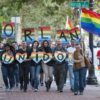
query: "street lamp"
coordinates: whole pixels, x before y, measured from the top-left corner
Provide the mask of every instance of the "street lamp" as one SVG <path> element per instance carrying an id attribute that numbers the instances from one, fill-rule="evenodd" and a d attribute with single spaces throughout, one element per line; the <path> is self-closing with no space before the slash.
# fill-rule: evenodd
<path id="1" fill-rule="evenodd" d="M 94 59 L 93 46 L 93 34 L 89 33 L 89 46 L 92 53 L 92 65 L 89 71 L 89 73 L 87 79 L 87 84 L 92 85 L 97 85 L 98 84 L 97 79 L 97 77 L 95 75 L 95 71 L 93 57 Z M 90 0 L 89 3 L 89 9 L 92 10 L 93 10 L 93 0 Z"/>

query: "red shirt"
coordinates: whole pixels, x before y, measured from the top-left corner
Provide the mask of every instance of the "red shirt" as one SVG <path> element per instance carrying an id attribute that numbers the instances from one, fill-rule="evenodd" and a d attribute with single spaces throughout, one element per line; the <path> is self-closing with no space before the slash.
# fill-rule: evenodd
<path id="1" fill-rule="evenodd" d="M 98 50 L 97 55 L 97 57 L 100 57 L 100 50 Z"/>

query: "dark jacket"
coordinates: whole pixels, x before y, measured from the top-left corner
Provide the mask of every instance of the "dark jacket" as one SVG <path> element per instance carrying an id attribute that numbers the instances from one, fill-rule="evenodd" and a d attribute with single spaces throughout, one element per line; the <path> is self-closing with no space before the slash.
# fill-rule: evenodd
<path id="1" fill-rule="evenodd" d="M 34 67 L 38 67 L 36 66 L 41 65 L 41 61 L 37 63 L 31 59 L 31 66 Z M 37 47 L 35 52 L 42 52 L 41 48 Z M 31 55 L 33 51 L 31 49 Z"/>
<path id="2" fill-rule="evenodd" d="M 13 67 L 14 67 L 16 62 L 15 59 L 15 52 L 13 51 L 11 51 L 13 55 L 14 59 L 12 63 L 7 64 L 3 62 L 2 57 L 5 52 L 6 51 L 2 51 L 1 58 L 1 62 L 2 66 Z"/>
<path id="3" fill-rule="evenodd" d="M 50 46 L 46 47 L 42 47 L 42 51 L 46 53 L 50 53 L 53 54 L 52 49 L 51 50 Z M 54 66 L 54 59 L 52 59 L 47 63 L 45 63 L 49 66 Z"/>
<path id="4" fill-rule="evenodd" d="M 27 54 L 27 58 L 25 59 L 29 59 L 30 55 L 30 51 L 27 49 L 25 52 L 23 49 L 19 49 L 19 51 L 18 49 L 16 53 L 21 53 L 22 54 L 26 53 Z M 23 67 L 30 67 L 30 61 L 25 61 L 21 63 L 18 62 L 19 65 Z"/>

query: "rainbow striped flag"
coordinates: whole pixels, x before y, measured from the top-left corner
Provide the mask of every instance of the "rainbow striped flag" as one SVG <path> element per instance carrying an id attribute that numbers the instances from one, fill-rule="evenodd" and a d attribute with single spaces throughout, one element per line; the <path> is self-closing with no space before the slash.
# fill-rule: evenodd
<path id="1" fill-rule="evenodd" d="M 90 33 L 95 34 L 100 36 L 100 14 L 97 13 L 86 9 L 84 8 L 82 9 L 81 20 L 81 27 L 85 30 Z"/>
<path id="2" fill-rule="evenodd" d="M 68 17 L 67 15 L 66 26 L 65 24 L 65 29 L 68 29 L 69 30 L 73 28 L 73 26 L 71 22 Z"/>

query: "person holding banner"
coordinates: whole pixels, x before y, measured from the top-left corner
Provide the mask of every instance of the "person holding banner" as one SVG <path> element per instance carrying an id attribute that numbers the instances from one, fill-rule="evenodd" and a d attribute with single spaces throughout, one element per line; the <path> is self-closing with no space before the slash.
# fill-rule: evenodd
<path id="1" fill-rule="evenodd" d="M 5 86 L 5 90 L 8 91 L 13 89 L 15 84 L 14 81 L 14 69 L 15 61 L 15 57 L 12 46 L 11 47 L 8 43 L 4 45 L 4 49 L 1 56 L 2 57 L 1 64 L 2 62 L 2 67 L 1 67 L 3 79 Z"/>
<path id="2" fill-rule="evenodd" d="M 17 88 L 19 84 L 19 67 L 18 63 L 15 63 L 15 67 L 14 65 L 15 69 L 14 67 L 15 71 L 14 69 L 14 74 L 15 84 Z M 16 42 L 12 42 L 12 46 L 14 49 L 15 54 L 18 49 L 18 44 Z"/>
<path id="3" fill-rule="evenodd" d="M 60 40 L 57 40 L 56 42 L 56 46 L 53 52 L 54 54 L 55 59 L 54 70 L 55 81 L 57 86 L 57 91 L 59 92 L 63 92 L 63 89 L 65 80 L 64 76 L 65 78 L 65 72 L 66 68 L 65 70 L 66 63 L 65 58 L 66 60 L 66 51 L 64 47 L 62 47 L 62 44 Z"/>
<path id="4" fill-rule="evenodd" d="M 40 70 L 41 60 L 42 60 L 39 56 L 40 53 L 38 53 L 42 51 L 41 50 L 39 47 L 39 42 L 38 41 L 34 41 L 32 45 L 31 58 L 32 59 L 31 62 L 30 75 L 31 73 L 31 83 L 32 87 L 36 93 L 38 90 L 39 82 L 39 78 Z"/>
<path id="5" fill-rule="evenodd" d="M 20 90 L 23 90 L 25 93 L 27 90 L 27 86 L 29 82 L 29 77 L 30 65 L 30 61 L 29 56 L 30 58 L 30 52 L 28 50 L 27 45 L 24 41 L 20 46 L 20 48 L 16 53 L 16 60 L 18 61 L 19 65 L 19 74 L 20 86 Z"/>
<path id="6" fill-rule="evenodd" d="M 44 52 L 43 60 L 42 65 L 45 76 L 45 80 L 46 90 L 48 92 L 50 90 L 51 84 L 53 80 L 53 62 L 54 64 L 52 57 L 51 58 L 52 54 L 52 50 L 48 41 L 46 40 L 44 40 L 41 47 L 43 52 Z M 47 59 L 44 58 L 47 56 Z M 50 56 L 48 55 L 51 54 Z M 46 62 L 46 60 L 47 60 L 47 61 Z"/>

